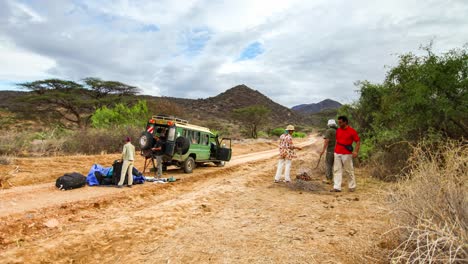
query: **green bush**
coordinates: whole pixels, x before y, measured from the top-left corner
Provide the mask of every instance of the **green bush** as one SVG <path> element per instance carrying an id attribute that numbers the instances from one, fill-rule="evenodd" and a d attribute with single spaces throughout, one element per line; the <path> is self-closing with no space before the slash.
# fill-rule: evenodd
<path id="1" fill-rule="evenodd" d="M 130 107 L 121 103 L 114 106 L 116 107 L 110 108 L 104 107 L 97 109 L 91 118 L 92 126 L 95 128 L 109 128 L 113 127 L 134 126 L 138 126 L 143 127 L 146 123 L 148 119 L 149 113 L 146 101 L 140 100 L 138 103 Z"/>
<path id="2" fill-rule="evenodd" d="M 305 138 L 306 136 L 306 134 L 302 132 L 294 132 L 292 135 L 293 138 Z"/>
<path id="3" fill-rule="evenodd" d="M 379 166 L 379 177 L 389 178 L 390 174 L 401 174 L 406 166 L 406 161 L 409 157 L 409 152 L 403 146 L 408 143 L 413 144 L 423 140 L 439 141 L 445 139 L 462 139 L 468 136 L 468 131 L 466 114 L 468 109 L 468 45 L 460 49 L 454 49 L 444 54 L 438 55 L 432 52 L 431 47 L 424 48 L 427 54 L 420 56 L 410 53 L 399 56 L 399 63 L 387 72 L 385 80 L 379 84 L 374 84 L 367 81 L 361 81 L 356 84 L 359 88 L 360 96 L 359 100 L 353 104 L 344 106 L 338 111 L 338 115 L 346 115 L 350 121 L 350 125 L 358 131 L 362 140 L 361 158 Z"/>
<path id="4" fill-rule="evenodd" d="M 258 138 L 268 138 L 268 134 L 267 133 L 263 131 L 259 131 L 257 135 Z"/>
<path id="5" fill-rule="evenodd" d="M 274 136 L 278 136 L 278 137 L 285 133 L 285 129 L 283 128 L 276 128 L 274 129 L 269 133 Z"/>

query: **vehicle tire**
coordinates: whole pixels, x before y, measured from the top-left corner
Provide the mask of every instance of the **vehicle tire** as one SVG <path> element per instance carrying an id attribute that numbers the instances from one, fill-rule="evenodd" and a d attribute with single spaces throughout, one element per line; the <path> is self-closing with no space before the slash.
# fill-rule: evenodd
<path id="1" fill-rule="evenodd" d="M 182 155 L 185 155 L 188 151 L 190 147 L 190 141 L 188 138 L 182 137 L 178 137 L 175 142 L 175 152 Z"/>
<path id="2" fill-rule="evenodd" d="M 218 161 L 213 163 L 218 167 L 224 167 L 225 165 L 225 161 Z"/>
<path id="3" fill-rule="evenodd" d="M 196 164 L 195 165 L 195 161 L 192 157 L 188 157 L 183 164 L 183 169 L 185 173 L 192 173 L 194 168 L 195 168 Z"/>
<path id="4" fill-rule="evenodd" d="M 154 139 L 152 135 L 149 132 L 145 131 L 146 132 L 142 132 L 142 134 L 139 139 L 139 143 L 141 151 L 142 150 L 147 150 L 152 148 L 154 144 Z"/>

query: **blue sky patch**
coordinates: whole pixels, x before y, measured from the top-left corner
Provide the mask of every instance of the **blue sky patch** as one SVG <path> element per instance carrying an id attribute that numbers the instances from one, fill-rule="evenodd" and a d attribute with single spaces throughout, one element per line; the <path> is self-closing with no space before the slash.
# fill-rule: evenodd
<path id="1" fill-rule="evenodd" d="M 183 48 L 183 54 L 190 56 L 195 56 L 199 54 L 203 49 L 211 38 L 213 33 L 208 29 L 206 28 L 195 28 L 182 34 L 181 40 L 179 43 Z"/>
<path id="2" fill-rule="evenodd" d="M 263 53 L 264 53 L 264 49 L 261 43 L 257 41 L 257 42 L 252 43 L 245 48 L 240 55 L 238 59 L 238 61 L 249 60 L 253 59 Z"/>
<path id="3" fill-rule="evenodd" d="M 160 30 L 160 29 L 157 25 L 153 24 L 146 24 L 142 26 L 141 29 L 142 32 L 156 32 Z"/>
<path id="4" fill-rule="evenodd" d="M 20 90 L 20 87 L 16 85 L 19 83 L 21 83 L 22 82 L 17 82 L 8 80 L 0 80 L 0 90 Z"/>

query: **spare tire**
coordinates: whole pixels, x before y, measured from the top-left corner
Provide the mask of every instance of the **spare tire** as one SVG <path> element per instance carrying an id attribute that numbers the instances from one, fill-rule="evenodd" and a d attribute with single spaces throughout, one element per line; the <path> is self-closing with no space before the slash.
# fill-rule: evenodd
<path id="1" fill-rule="evenodd" d="M 143 150 L 147 150 L 153 147 L 154 145 L 154 139 L 152 135 L 149 132 L 145 131 L 146 132 L 142 132 L 142 134 L 140 138 L 139 137 L 139 141 L 140 149 Z"/>
<path id="2" fill-rule="evenodd" d="M 190 140 L 187 138 L 180 136 L 182 137 L 178 137 L 175 142 L 175 152 L 182 155 L 185 155 L 188 151 L 190 147 Z"/>

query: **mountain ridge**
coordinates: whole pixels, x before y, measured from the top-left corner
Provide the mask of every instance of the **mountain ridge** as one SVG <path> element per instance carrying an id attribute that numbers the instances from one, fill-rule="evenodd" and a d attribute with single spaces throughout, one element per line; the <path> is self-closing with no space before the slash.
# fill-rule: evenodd
<path id="1" fill-rule="evenodd" d="M 318 113 L 324 110 L 332 110 L 340 108 L 342 104 L 338 102 L 331 99 L 326 99 L 317 103 L 305 104 L 295 105 L 297 106 L 292 107 L 291 109 L 297 112 L 310 114 L 314 113 Z"/>

